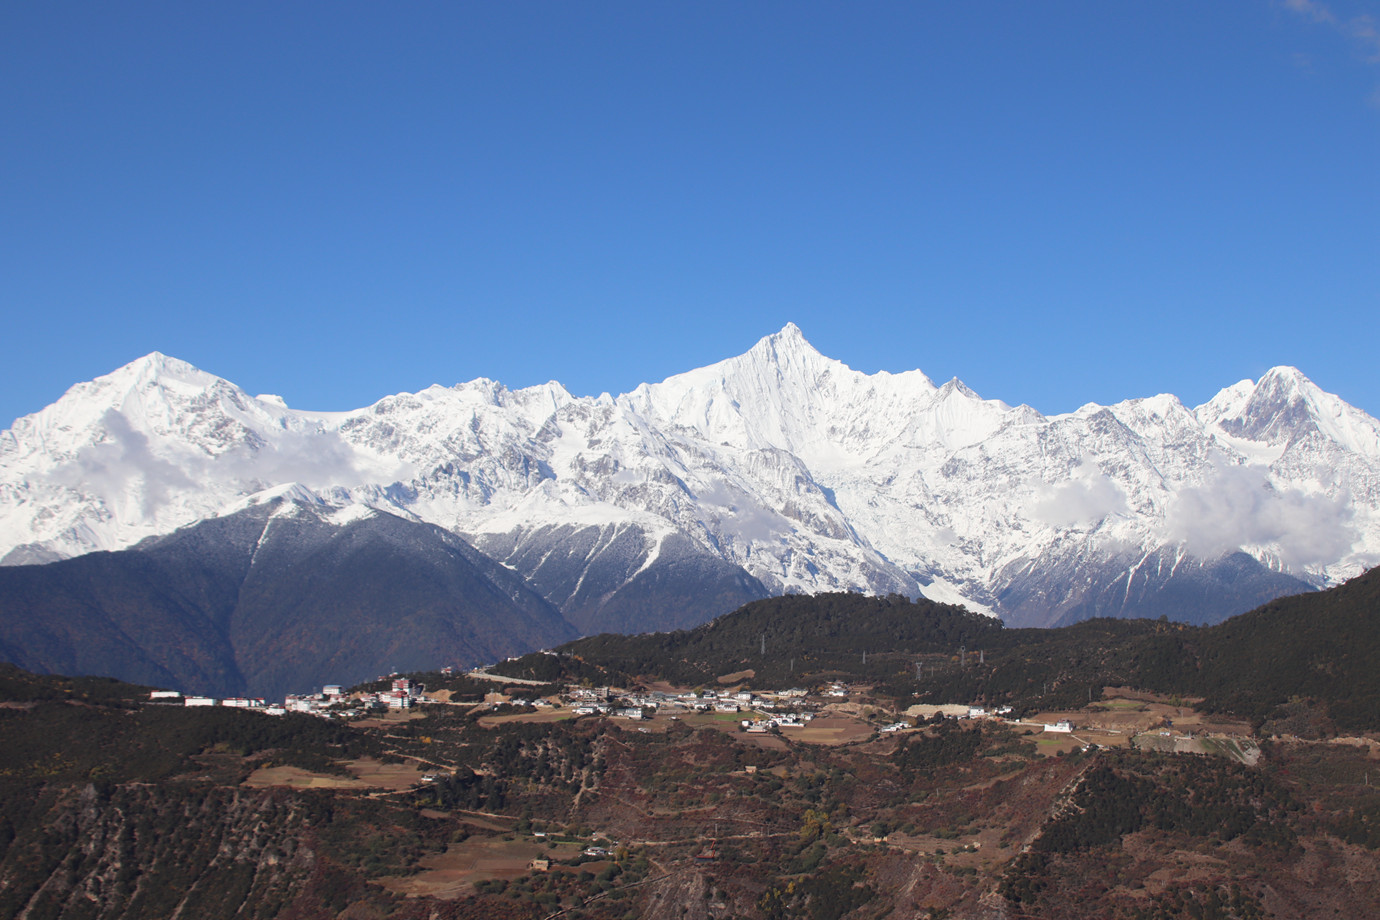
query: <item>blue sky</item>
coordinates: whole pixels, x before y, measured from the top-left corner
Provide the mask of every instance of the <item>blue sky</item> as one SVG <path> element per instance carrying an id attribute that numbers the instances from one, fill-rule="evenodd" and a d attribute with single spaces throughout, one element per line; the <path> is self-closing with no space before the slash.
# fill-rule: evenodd
<path id="1" fill-rule="evenodd" d="M 1374 326 L 1380 314 L 1380 10 L 1374 2 L 953 3 L 639 2 L 618 3 L 11 3 L 0 9 L 0 287 L 7 334 L 0 369 L 0 425 L 52 402 L 68 387 L 157 349 L 303 409 L 357 408 L 390 393 L 488 376 L 516 388 L 556 378 L 577 394 L 616 393 L 736 354 L 793 320 L 820 351 L 865 372 L 920 368 L 939 382 L 956 375 L 983 395 L 1054 412 L 1168 391 L 1195 405 L 1232 382 L 1287 363 L 1374 415 L 1380 414 Z"/>

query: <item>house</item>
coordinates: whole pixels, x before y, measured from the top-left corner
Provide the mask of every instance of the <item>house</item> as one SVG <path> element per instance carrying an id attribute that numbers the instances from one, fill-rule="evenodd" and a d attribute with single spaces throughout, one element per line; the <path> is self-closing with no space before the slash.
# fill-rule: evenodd
<path id="1" fill-rule="evenodd" d="M 1046 724 L 1043 730 L 1047 732 L 1066 733 L 1071 733 L 1074 729 L 1074 724 L 1071 720 L 1065 719 L 1056 721 L 1053 725 Z"/>
<path id="2" fill-rule="evenodd" d="M 187 696 L 184 700 L 184 705 L 188 707 L 196 707 L 215 706 L 219 703 L 215 698 Z"/>

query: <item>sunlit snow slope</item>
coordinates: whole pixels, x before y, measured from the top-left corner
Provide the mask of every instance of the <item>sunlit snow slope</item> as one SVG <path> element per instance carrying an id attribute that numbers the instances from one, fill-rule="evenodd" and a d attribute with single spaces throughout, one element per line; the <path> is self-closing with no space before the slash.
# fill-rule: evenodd
<path id="1" fill-rule="evenodd" d="M 937 387 L 920 372 L 865 375 L 817 353 L 793 324 L 739 356 L 613 397 L 576 398 L 555 383 L 514 392 L 485 379 L 386 398 L 364 409 L 338 413 L 299 412 L 157 353 L 73 390 L 0 436 L 0 552 L 7 563 L 35 562 L 123 546 L 221 512 L 260 490 L 292 486 L 339 507 L 371 506 L 451 529 L 517 571 L 582 629 L 682 626 L 766 592 L 841 590 L 917 593 L 989 611 L 1016 623 L 1048 625 L 1096 615 L 1148 615 L 1200 621 L 1218 620 L 1282 593 L 1335 583 L 1380 560 L 1380 423 L 1285 367 L 1231 386 L 1195 410 L 1166 394 L 1046 418 L 1031 408 L 982 399 L 956 379 Z M 667 622 L 648 619 L 651 608 L 669 610 Z M 712 612 L 694 600 L 696 593 L 715 598 Z"/>

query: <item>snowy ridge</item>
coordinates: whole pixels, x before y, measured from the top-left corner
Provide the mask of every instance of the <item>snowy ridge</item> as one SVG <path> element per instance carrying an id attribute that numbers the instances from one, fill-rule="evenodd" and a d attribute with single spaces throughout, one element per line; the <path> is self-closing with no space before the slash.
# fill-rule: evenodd
<path id="1" fill-rule="evenodd" d="M 937 386 L 921 372 L 863 374 L 818 353 L 792 323 L 735 357 L 612 397 L 577 398 L 555 382 L 514 391 L 487 379 L 390 396 L 360 410 L 325 413 L 290 410 L 278 396 L 251 397 L 229 382 L 157 353 L 72 390 L 0 436 L 0 556 L 12 564 L 121 547 L 277 494 L 338 508 L 342 522 L 373 508 L 454 530 L 516 568 L 537 566 L 564 579 L 546 594 L 602 598 L 689 551 L 742 569 L 772 591 L 852 590 L 930 594 L 1024 621 L 1037 610 L 1136 612 L 1168 581 L 1208 572 L 1216 561 L 1244 551 L 1262 571 L 1327 586 L 1380 562 L 1380 423 L 1285 367 L 1233 385 L 1193 410 L 1168 393 L 1054 416 L 980 397 L 956 379 Z"/>

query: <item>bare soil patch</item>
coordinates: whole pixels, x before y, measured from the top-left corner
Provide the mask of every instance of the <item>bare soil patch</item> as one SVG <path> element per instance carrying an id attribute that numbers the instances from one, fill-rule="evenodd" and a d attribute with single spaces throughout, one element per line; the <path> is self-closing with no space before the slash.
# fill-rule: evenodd
<path id="1" fill-rule="evenodd" d="M 400 763 L 386 763 L 370 758 L 365 758 L 360 760 L 346 762 L 345 767 L 368 787 L 381 788 L 393 791 L 406 789 L 420 782 L 423 772 L 419 765 L 411 761 Z"/>
<path id="2" fill-rule="evenodd" d="M 423 717 L 423 713 L 417 709 L 394 711 L 356 721 L 352 724 L 362 728 L 385 729 L 396 723 L 409 721 Z"/>
<path id="3" fill-rule="evenodd" d="M 1170 700 L 1150 694 L 1128 693 L 1109 690 L 1104 699 L 1078 710 L 1043 712 L 1034 717 L 1035 721 L 1051 723 L 1061 719 L 1069 719 L 1075 724 L 1076 730 L 1095 729 L 1132 735 L 1154 729 L 1169 728 L 1183 732 L 1250 735 L 1249 724 L 1193 710 L 1191 700 Z"/>
<path id="4" fill-rule="evenodd" d="M 563 843 L 553 849 L 529 839 L 509 841 L 491 837 L 476 838 L 448 846 L 446 852 L 425 857 L 419 862 L 420 872 L 410 876 L 379 879 L 379 884 L 389 891 L 406 896 L 451 899 L 471 894 L 474 882 L 492 879 L 514 879 L 527 873 L 530 862 L 535 858 L 552 859 L 567 859 L 579 853 L 579 846 Z"/>
<path id="5" fill-rule="evenodd" d="M 512 830 L 513 825 L 516 819 L 505 816 L 492 816 L 481 813 L 467 812 L 458 810 L 450 813 L 452 817 L 468 825 L 488 831 L 500 833 L 506 833 Z"/>
<path id="6" fill-rule="evenodd" d="M 857 719 L 838 714 L 827 714 L 815 718 L 803 728 L 785 730 L 792 739 L 808 743 L 832 745 L 856 742 L 866 739 L 875 729 L 869 724 Z"/>
<path id="7" fill-rule="evenodd" d="M 261 767 L 244 780 L 244 785 L 254 787 L 282 786 L 296 788 L 367 789 L 371 785 L 355 777 L 314 773 L 294 766 L 276 766 L 274 767 Z"/>
<path id="8" fill-rule="evenodd" d="M 788 747 L 782 735 L 770 733 L 743 733 L 742 738 L 745 742 L 766 750 L 772 750 L 785 751 Z"/>
<path id="9" fill-rule="evenodd" d="M 574 718 L 573 710 L 566 708 L 542 708 L 534 712 L 480 717 L 476 722 L 482 727 L 489 728 L 508 723 L 521 722 L 542 723 L 560 721 Z"/>

